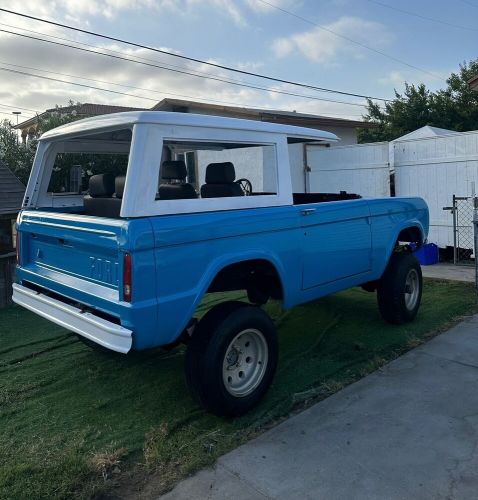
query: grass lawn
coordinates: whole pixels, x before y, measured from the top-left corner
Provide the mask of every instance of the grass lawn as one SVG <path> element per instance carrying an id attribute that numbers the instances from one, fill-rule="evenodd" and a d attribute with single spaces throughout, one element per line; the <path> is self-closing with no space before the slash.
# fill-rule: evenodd
<path id="1" fill-rule="evenodd" d="M 169 488 L 176 480 L 213 461 L 221 454 L 237 446 L 290 413 L 332 393 L 434 335 L 462 317 L 478 310 L 473 287 L 469 284 L 427 280 L 422 305 L 416 322 L 400 327 L 386 324 L 379 318 L 375 295 L 357 289 L 350 290 L 283 313 L 275 302 L 265 306 L 279 328 L 281 357 L 275 381 L 265 400 L 256 410 L 237 420 L 224 420 L 205 413 L 190 399 L 183 377 L 184 348 L 167 352 L 159 350 L 125 356 L 92 351 L 66 331 L 18 307 L 0 310 L 0 498 L 63 498 L 71 496 L 89 497 L 110 492 L 116 495 L 134 492 L 148 478 L 154 478 L 154 494 Z M 213 294 L 202 307 L 206 308 L 219 298 Z"/>

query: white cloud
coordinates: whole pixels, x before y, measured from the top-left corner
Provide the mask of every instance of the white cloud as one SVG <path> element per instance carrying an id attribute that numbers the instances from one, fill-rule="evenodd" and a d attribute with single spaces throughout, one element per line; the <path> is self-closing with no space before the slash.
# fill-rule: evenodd
<path id="1" fill-rule="evenodd" d="M 277 7 L 286 9 L 299 7 L 303 2 L 299 0 L 272 0 L 269 2 L 271 5 L 264 3 L 259 0 L 245 0 L 245 4 L 252 10 L 259 13 L 270 13 L 278 10 L 271 6 L 272 5 Z"/>
<path id="2" fill-rule="evenodd" d="M 299 98 L 230 85 L 222 82 L 187 76 L 167 71 L 74 51 L 67 52 L 64 48 L 46 45 L 42 50 L 40 58 L 38 48 L 32 52 L 33 43 L 27 40 L 18 40 L 11 38 L 3 38 L 0 49 L 0 60 L 5 59 L 1 53 L 14 47 L 17 58 L 8 62 L 77 76 L 68 77 L 26 69 L 14 68 L 27 72 L 35 73 L 92 86 L 106 88 L 139 96 L 146 96 L 152 100 L 142 99 L 138 97 L 119 95 L 11 73 L 0 71 L 0 104 L 17 105 L 42 111 L 57 104 L 64 105 L 70 100 L 76 101 L 150 108 L 157 102 L 164 98 L 173 98 L 210 101 L 216 103 L 263 108 L 270 108 L 327 115 L 328 113 L 350 116 L 359 114 L 362 109 L 339 104 Z M 184 63 L 186 68 L 223 77 L 231 77 L 227 73 L 202 65 Z M 131 57 L 154 59 L 151 53 L 143 49 L 133 49 L 124 50 Z M 82 76 L 116 84 L 94 82 L 82 79 Z M 172 57 L 162 56 L 163 61 L 178 64 Z M 291 90 L 288 86 L 271 85 L 271 87 L 287 90 Z M 242 67 L 254 66 L 245 60 Z M 145 90 L 131 89 L 126 86 L 140 87 Z M 112 45 L 107 48 L 118 50 L 117 46 Z M 28 115 L 24 112 L 22 118 Z"/>
<path id="3" fill-rule="evenodd" d="M 272 44 L 272 49 L 277 58 L 281 58 L 289 56 L 294 53 L 299 53 L 313 62 L 324 63 L 337 62 L 339 57 L 349 55 L 357 59 L 363 58 L 363 49 L 342 37 L 333 34 L 332 32 L 377 48 L 385 46 L 393 39 L 385 25 L 356 17 L 341 17 L 336 21 L 324 26 L 325 30 L 318 27 L 286 37 L 275 39 Z"/>
<path id="4" fill-rule="evenodd" d="M 4 62 L 73 75 L 69 77 L 54 74 L 40 73 L 48 76 L 151 98 L 151 100 L 121 95 L 0 71 L 0 104 L 17 105 L 42 111 L 57 104 L 65 105 L 68 100 L 149 108 L 165 97 L 172 97 L 210 101 L 231 105 L 292 110 L 322 114 L 336 113 L 348 116 L 360 113 L 360 108 L 281 95 L 180 74 L 122 61 L 4 34 L 0 34 L 0 65 Z M 251 11 L 245 0 L 235 3 L 224 0 L 148 0 L 107 0 L 100 2 L 89 0 L 62 0 L 39 2 L 32 0 L 23 0 L 22 11 L 33 15 L 62 21 L 70 18 L 82 21 L 85 26 L 93 16 L 114 16 L 125 13 L 129 9 L 147 9 L 150 1 L 154 3 L 153 9 L 168 8 L 202 9 L 212 5 L 225 7 L 220 11 L 230 18 L 236 17 L 236 23 L 244 22 L 244 15 Z M 230 79 L 232 74 L 207 66 L 180 61 L 170 56 L 153 54 L 147 50 L 111 45 L 103 47 L 120 51 L 134 57 L 161 61 Z M 25 19 L 4 15 L 1 21 L 20 27 L 35 30 L 41 30 L 43 35 L 65 36 L 64 32 L 50 25 L 41 25 Z M 246 59 L 235 63 L 238 67 L 253 71 L 259 69 L 263 63 Z M 67 33 L 67 37 L 85 41 L 83 36 Z M 82 77 L 116 83 L 97 83 L 86 80 Z M 41 73 L 35 70 L 15 68 L 24 72 Z M 8 0 L 0 0 L 0 4 L 8 8 Z M 118 85 L 141 87 L 146 90 L 134 89 Z M 23 112 L 21 119 L 27 117 L 27 112 Z"/>
<path id="5" fill-rule="evenodd" d="M 401 72 L 397 71 L 392 71 L 387 74 L 387 75 L 383 77 L 378 80 L 380 84 L 387 85 L 393 85 L 395 88 L 400 87 L 404 84 L 405 80 L 405 78 Z"/>
<path id="6" fill-rule="evenodd" d="M 389 95 L 391 95 L 393 89 L 397 90 L 400 93 L 404 91 L 405 87 L 405 82 L 412 83 L 416 85 L 423 83 L 429 90 L 437 90 L 443 87 L 443 79 L 438 78 L 433 76 L 433 74 L 427 74 L 417 69 L 406 69 L 402 71 L 393 70 L 378 79 L 378 83 L 382 85 L 390 88 Z M 434 71 L 437 75 L 441 74 L 445 75 L 455 71 L 453 68 L 447 68 Z"/>

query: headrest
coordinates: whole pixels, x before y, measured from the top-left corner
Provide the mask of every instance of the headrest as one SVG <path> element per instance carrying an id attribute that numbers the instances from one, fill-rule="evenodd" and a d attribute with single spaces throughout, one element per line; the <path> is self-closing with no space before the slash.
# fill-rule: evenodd
<path id="1" fill-rule="evenodd" d="M 223 162 L 221 163 L 212 163 L 207 166 L 205 180 L 207 184 L 226 184 L 235 182 L 235 172 L 234 165 L 230 162 Z"/>
<path id="2" fill-rule="evenodd" d="M 125 183 L 125 176 L 117 176 L 115 179 L 115 194 L 116 198 L 120 198 L 120 200 L 123 196 Z"/>
<path id="3" fill-rule="evenodd" d="M 111 197 L 115 189 L 115 179 L 113 175 L 109 173 L 104 174 L 99 174 L 91 176 L 89 180 L 89 193 L 91 197 Z"/>
<path id="4" fill-rule="evenodd" d="M 172 161 L 168 160 L 163 162 L 161 168 L 161 178 L 167 180 L 175 179 L 182 180 L 186 179 L 187 175 L 187 170 L 186 165 L 184 161 Z"/>

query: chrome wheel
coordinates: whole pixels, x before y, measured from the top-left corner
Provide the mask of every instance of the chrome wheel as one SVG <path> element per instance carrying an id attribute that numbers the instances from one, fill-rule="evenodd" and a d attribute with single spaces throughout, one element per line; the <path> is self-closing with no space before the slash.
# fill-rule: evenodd
<path id="1" fill-rule="evenodd" d="M 264 336 L 259 330 L 253 329 L 248 329 L 239 333 L 232 341 L 227 348 L 223 363 L 223 380 L 226 390 L 232 395 L 236 397 L 244 397 L 250 394 L 255 390 L 262 380 L 266 371 L 268 360 L 268 346 Z"/>
<path id="2" fill-rule="evenodd" d="M 404 295 L 406 308 L 411 311 L 415 308 L 418 300 L 420 289 L 420 281 L 418 273 L 416 269 L 410 269 L 407 275 L 405 283 L 405 290 Z"/>

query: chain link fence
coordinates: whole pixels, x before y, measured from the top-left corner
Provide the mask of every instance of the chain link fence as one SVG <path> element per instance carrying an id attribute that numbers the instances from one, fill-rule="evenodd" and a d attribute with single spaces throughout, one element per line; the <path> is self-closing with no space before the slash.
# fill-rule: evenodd
<path id="1" fill-rule="evenodd" d="M 451 206 L 443 207 L 443 209 L 451 212 L 453 219 L 453 262 L 457 265 L 473 265 L 475 260 L 475 254 L 474 250 L 475 246 L 474 217 L 478 199 L 476 196 L 466 197 L 453 195 Z"/>
<path id="2" fill-rule="evenodd" d="M 462 197 L 454 196 L 454 205 L 455 209 L 454 226 L 455 237 L 454 242 L 454 248 L 455 264 L 470 265 L 474 264 L 474 227 L 473 223 L 474 217 L 474 197 Z"/>

